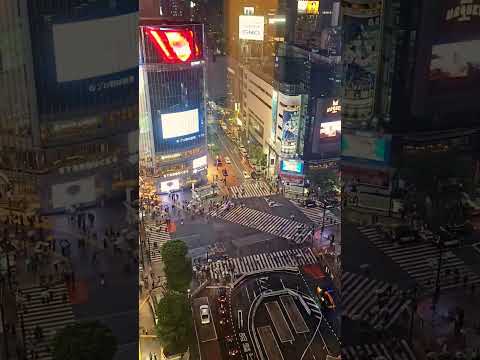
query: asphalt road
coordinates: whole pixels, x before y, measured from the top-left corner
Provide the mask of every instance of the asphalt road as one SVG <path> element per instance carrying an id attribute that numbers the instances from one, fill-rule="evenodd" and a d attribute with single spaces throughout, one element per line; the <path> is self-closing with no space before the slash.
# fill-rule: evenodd
<path id="1" fill-rule="evenodd" d="M 253 349 L 255 345 L 254 337 L 264 344 L 256 351 L 262 351 L 265 359 L 271 360 L 275 359 L 300 359 L 309 342 L 312 338 L 319 323 L 319 318 L 308 314 L 304 304 L 301 300 L 288 294 L 282 294 L 269 296 L 261 301 L 257 307 L 253 320 L 255 333 L 251 333 L 251 328 L 247 328 L 249 311 L 253 314 L 252 305 L 263 291 L 276 291 L 288 288 L 294 291 L 308 296 L 313 289 L 306 288 L 309 282 L 305 282 L 300 274 L 284 272 L 266 274 L 250 277 L 238 286 L 232 290 L 232 308 L 233 318 L 239 333 L 242 332 L 248 335 L 249 346 Z M 318 332 L 312 342 L 312 347 L 305 355 L 304 360 L 324 359 L 328 351 L 333 354 L 338 354 L 340 347 L 337 336 L 324 318 Z M 244 328 L 238 328 L 238 311 L 242 312 L 244 319 Z M 274 340 L 276 336 L 279 341 Z M 264 281 L 259 281 L 262 277 Z M 275 334 L 274 338 L 271 333 Z"/>

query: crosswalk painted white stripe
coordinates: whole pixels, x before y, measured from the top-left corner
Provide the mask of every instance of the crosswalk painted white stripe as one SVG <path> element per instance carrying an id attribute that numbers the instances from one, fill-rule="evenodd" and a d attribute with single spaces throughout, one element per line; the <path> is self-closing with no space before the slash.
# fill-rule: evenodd
<path id="1" fill-rule="evenodd" d="M 342 276 L 342 315 L 354 320 L 362 320 L 367 322 L 373 327 L 379 329 L 387 329 L 393 325 L 408 307 L 411 301 L 402 295 L 400 290 L 397 286 L 384 282 L 362 276 L 354 273 L 344 272 Z M 391 294 L 385 304 L 381 307 L 377 305 L 377 293 L 386 291 L 389 287 L 391 290 Z"/>
<path id="2" fill-rule="evenodd" d="M 22 327 L 25 332 L 25 340 L 27 349 L 34 350 L 37 352 L 38 360 L 48 360 L 53 359 L 51 352 L 52 351 L 51 344 L 56 332 L 75 322 L 72 306 L 68 300 L 68 291 L 64 283 L 50 287 L 53 294 L 53 298 L 48 304 L 42 300 L 42 292 L 46 289 L 43 287 L 35 287 L 20 289 L 26 298 L 30 297 L 30 301 L 24 300 L 25 309 L 19 306 L 18 312 L 18 316 L 20 327 L 17 331 L 22 332 Z M 43 331 L 43 340 L 35 341 L 35 329 L 38 325 Z M 27 359 L 33 359 L 31 351 L 27 351 Z"/>
<path id="3" fill-rule="evenodd" d="M 306 224 L 267 213 L 246 207 L 239 206 L 232 209 L 226 210 L 219 212 L 215 211 L 209 214 L 234 223 L 235 223 L 267 233 L 290 240 L 292 240 L 298 244 L 300 244 L 304 242 L 311 236 L 312 230 L 310 226 Z"/>
<path id="4" fill-rule="evenodd" d="M 287 267 L 297 267 L 317 263 L 317 259 L 314 254 L 311 248 L 305 248 L 301 249 L 291 249 L 269 253 L 256 254 L 243 257 L 226 259 L 213 261 L 208 264 L 208 268 L 211 278 L 216 279 L 229 275 L 233 279 L 243 274 L 246 274 L 261 270 L 270 269 L 275 269 Z"/>
<path id="5" fill-rule="evenodd" d="M 160 251 L 163 244 L 172 239 L 171 238 L 170 234 L 167 230 L 166 224 L 156 225 L 152 223 L 148 223 L 145 225 L 147 246 L 149 251 L 152 263 L 161 262 L 162 260 Z"/>
<path id="6" fill-rule="evenodd" d="M 433 291 L 435 287 L 435 283 L 437 274 L 438 262 L 440 252 L 438 247 L 432 243 L 425 241 L 409 244 L 398 245 L 387 239 L 373 226 L 362 226 L 358 230 L 364 235 L 379 249 L 396 263 L 416 281 L 427 291 Z M 445 289 L 454 288 L 463 285 L 463 280 L 466 275 L 468 284 L 475 284 L 480 283 L 480 276 L 471 271 L 467 265 L 451 251 L 444 250 L 442 255 L 440 283 L 440 288 Z M 446 270 L 451 272 L 447 277 Z M 453 275 L 458 270 L 458 276 Z"/>
<path id="7" fill-rule="evenodd" d="M 319 306 L 314 299 L 306 295 L 302 295 L 302 297 L 305 302 L 310 309 L 313 316 L 320 320 L 323 318 L 320 307 Z"/>
<path id="8" fill-rule="evenodd" d="M 342 359 L 343 360 L 376 359 L 381 357 L 389 360 L 416 360 L 417 358 L 409 344 L 403 339 L 398 341 L 396 346 L 392 346 L 388 344 L 382 343 L 363 344 L 351 346 L 343 346 L 341 351 Z"/>
<path id="9" fill-rule="evenodd" d="M 230 187 L 230 192 L 233 198 L 242 198 L 261 197 L 268 196 L 273 194 L 269 186 L 263 181 L 258 180 L 256 181 L 251 181 L 245 182 L 241 185 L 235 186 Z"/>

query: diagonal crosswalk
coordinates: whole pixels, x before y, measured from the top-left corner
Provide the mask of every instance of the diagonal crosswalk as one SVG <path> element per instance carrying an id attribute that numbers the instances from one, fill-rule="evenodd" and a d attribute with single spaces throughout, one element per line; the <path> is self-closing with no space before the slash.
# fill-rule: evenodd
<path id="1" fill-rule="evenodd" d="M 51 344 L 55 336 L 56 332 L 75 322 L 72 306 L 68 300 L 67 286 L 63 283 L 50 287 L 53 297 L 48 303 L 42 300 L 44 289 L 46 288 L 38 286 L 27 288 L 21 290 L 27 300 L 23 300 L 24 307 L 19 307 L 18 312 L 20 331 L 24 334 L 26 346 L 30 351 L 27 351 L 27 359 L 34 359 L 31 349 L 36 352 L 38 357 L 34 358 L 40 360 L 48 360 L 53 359 Z M 34 332 L 37 326 L 41 327 L 43 334 L 43 339 L 36 341 Z"/>
<path id="2" fill-rule="evenodd" d="M 358 229 L 367 239 L 397 264 L 404 271 L 428 292 L 434 291 L 438 265 L 438 261 L 440 253 L 439 248 L 433 244 L 425 241 L 406 245 L 399 245 L 387 239 L 373 226 L 360 226 Z M 467 265 L 451 251 L 444 250 L 442 256 L 441 266 L 440 287 L 442 290 L 462 286 L 465 276 L 467 285 L 480 283 L 480 276 L 471 271 Z M 454 275 L 456 270 L 459 275 Z M 446 271 L 451 271 L 448 275 Z"/>
<path id="3" fill-rule="evenodd" d="M 342 276 L 342 315 L 354 320 L 362 320 L 367 322 L 373 327 L 377 329 L 387 329 L 393 325 L 403 313 L 407 310 L 411 300 L 404 297 L 397 286 L 384 282 L 362 276 L 354 273 L 344 272 Z M 385 303 L 381 307 L 377 303 L 378 298 L 377 295 L 390 289 L 391 291 L 390 295 Z"/>
<path id="4" fill-rule="evenodd" d="M 306 224 L 293 220 L 277 216 L 250 208 L 239 206 L 232 209 L 224 209 L 221 211 L 214 211 L 210 213 L 210 215 L 235 223 L 267 233 L 293 241 L 298 244 L 302 244 L 304 242 L 311 236 L 312 228 Z"/>
<path id="5" fill-rule="evenodd" d="M 414 360 L 418 359 L 405 339 L 401 339 L 393 346 L 389 344 L 381 343 L 376 343 L 347 346 L 342 347 L 341 354 L 342 360 L 376 359 L 401 360 Z"/>
<path id="6" fill-rule="evenodd" d="M 312 298 L 306 295 L 302 294 L 303 301 L 304 301 L 306 305 L 310 308 L 311 314 L 313 316 L 320 320 L 323 318 L 323 315 L 319 306 L 316 301 Z"/>
<path id="7" fill-rule="evenodd" d="M 170 234 L 167 230 L 166 224 L 156 225 L 152 223 L 146 223 L 145 226 L 147 247 L 150 254 L 151 259 L 152 263 L 156 263 L 162 261 L 160 250 L 163 244 L 172 239 L 171 238 Z"/>
<path id="8" fill-rule="evenodd" d="M 300 206 L 296 203 L 292 201 L 301 212 L 315 224 L 320 225 L 324 223 L 323 209 L 319 207 L 313 208 L 309 208 Z M 329 210 L 325 210 L 325 226 L 337 225 L 341 223 L 341 220 L 334 214 Z"/>
<path id="9" fill-rule="evenodd" d="M 411 347 L 406 340 L 402 339 L 397 341 L 393 344 L 379 343 L 345 346 L 342 347 L 342 360 L 376 359 L 401 360 L 416 360 L 417 358 Z"/>
<path id="10" fill-rule="evenodd" d="M 273 194 L 271 190 L 267 184 L 263 181 L 258 180 L 256 181 L 251 181 L 245 182 L 241 185 L 235 186 L 230 187 L 230 192 L 233 198 L 242 198 L 261 197 L 268 196 Z"/>
<path id="11" fill-rule="evenodd" d="M 314 254 L 311 248 L 304 248 L 302 249 L 291 249 L 268 253 L 256 254 L 243 257 L 224 259 L 208 263 L 208 270 L 212 279 L 218 279 L 227 275 L 233 279 L 243 274 L 251 273 L 256 271 L 268 269 L 275 269 L 289 267 L 297 267 L 317 263 L 317 259 Z"/>

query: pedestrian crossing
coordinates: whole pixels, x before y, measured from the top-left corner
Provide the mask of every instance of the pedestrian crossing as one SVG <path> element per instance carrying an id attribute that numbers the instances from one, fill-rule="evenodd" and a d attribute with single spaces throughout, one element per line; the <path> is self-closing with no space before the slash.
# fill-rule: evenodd
<path id="1" fill-rule="evenodd" d="M 305 303 L 309 308 L 311 312 L 311 315 L 315 317 L 320 320 L 322 320 L 323 316 L 323 315 L 318 304 L 317 303 L 314 299 L 306 295 L 302 294 L 303 301 L 305 302 Z"/>
<path id="2" fill-rule="evenodd" d="M 166 224 L 156 225 L 152 223 L 151 224 L 147 223 L 145 226 L 146 238 L 146 245 L 149 252 L 152 263 L 162 262 L 161 251 L 162 245 L 171 239 L 170 233 L 167 230 Z"/>
<path id="3" fill-rule="evenodd" d="M 239 206 L 232 209 L 224 208 L 220 211 L 212 211 L 210 215 L 235 223 L 267 233 L 293 241 L 298 244 L 304 243 L 312 234 L 312 228 L 307 224 L 277 216 L 250 208 L 241 206 Z"/>
<path id="4" fill-rule="evenodd" d="M 341 223 L 341 220 L 334 214 L 329 210 L 325 210 L 325 222 L 323 221 L 324 215 L 323 217 L 324 211 L 321 207 L 309 208 L 298 205 L 295 201 L 291 201 L 303 214 L 315 224 L 320 225 L 325 224 L 325 226 L 337 225 Z"/>
<path id="5" fill-rule="evenodd" d="M 394 345 L 383 343 L 377 343 L 365 344 L 350 346 L 342 346 L 341 355 L 342 360 L 378 359 L 399 360 L 416 360 L 417 358 L 412 349 L 406 340 L 402 339 L 395 342 Z"/>
<path id="6" fill-rule="evenodd" d="M 273 194 L 269 186 L 263 181 L 258 180 L 256 181 L 251 181 L 245 182 L 241 185 L 235 186 L 230 187 L 230 192 L 233 198 L 238 198 L 236 199 L 242 198 L 261 197 L 268 196 Z"/>
<path id="7" fill-rule="evenodd" d="M 386 255 L 394 261 L 403 270 L 422 287 L 428 292 L 434 291 L 440 254 L 439 248 L 432 243 L 426 241 L 405 245 L 399 245 L 387 239 L 373 226 L 360 226 L 359 231 L 371 242 Z M 464 284 L 470 285 L 480 283 L 480 276 L 471 271 L 467 265 L 451 251 L 443 250 L 441 264 L 440 287 L 441 290 L 458 287 Z"/>
<path id="8" fill-rule="evenodd" d="M 392 326 L 398 319 L 408 308 L 412 299 L 406 299 L 402 294 L 400 289 L 395 285 L 389 283 L 368 278 L 354 273 L 344 272 L 342 276 L 342 315 L 353 320 L 361 320 L 366 322 L 374 328 L 378 330 L 385 330 Z M 390 294 L 385 302 L 381 305 L 377 303 L 378 297 L 381 293 L 386 294 Z"/>
<path id="9" fill-rule="evenodd" d="M 218 280 L 228 275 L 232 280 L 241 275 L 251 273 L 257 271 L 269 269 L 276 269 L 288 267 L 297 267 L 317 263 L 317 259 L 311 248 L 304 248 L 300 249 L 290 249 L 281 251 L 251 255 L 243 257 L 224 259 L 208 263 L 208 270 L 211 278 Z"/>
<path id="10" fill-rule="evenodd" d="M 75 322 L 72 307 L 68 299 L 68 291 L 66 285 L 64 283 L 50 287 L 53 296 L 49 302 L 42 301 L 44 295 L 45 287 L 38 286 L 27 288 L 21 290 L 24 298 L 23 302 L 24 306 L 18 306 L 18 320 L 19 327 L 18 332 L 24 334 L 27 353 L 27 359 L 49 360 L 53 358 L 51 345 L 56 333 L 65 327 Z M 43 333 L 43 338 L 37 341 L 35 337 L 35 330 L 37 326 L 41 328 Z M 38 357 L 34 357 L 32 350 L 36 352 Z"/>

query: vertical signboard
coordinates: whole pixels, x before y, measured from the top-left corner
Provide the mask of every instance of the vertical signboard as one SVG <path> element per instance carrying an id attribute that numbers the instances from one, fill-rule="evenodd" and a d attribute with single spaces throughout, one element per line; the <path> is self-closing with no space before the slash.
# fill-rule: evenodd
<path id="1" fill-rule="evenodd" d="M 344 35 L 343 42 L 344 86 L 342 119 L 344 127 L 356 129 L 368 127 L 374 111 L 375 92 L 380 53 L 381 30 L 382 0 L 361 1 L 355 0 L 346 0 L 342 2 Z"/>
<path id="2" fill-rule="evenodd" d="M 294 109 L 284 110 L 283 115 L 283 125 L 281 141 L 281 151 L 282 157 L 290 157 L 295 155 L 297 151 L 297 145 L 299 136 L 300 118 L 300 107 Z"/>
<path id="3" fill-rule="evenodd" d="M 278 102 L 278 93 L 275 89 L 272 92 L 272 121 L 271 136 L 272 143 L 273 145 L 276 141 L 276 134 L 277 122 Z"/>

